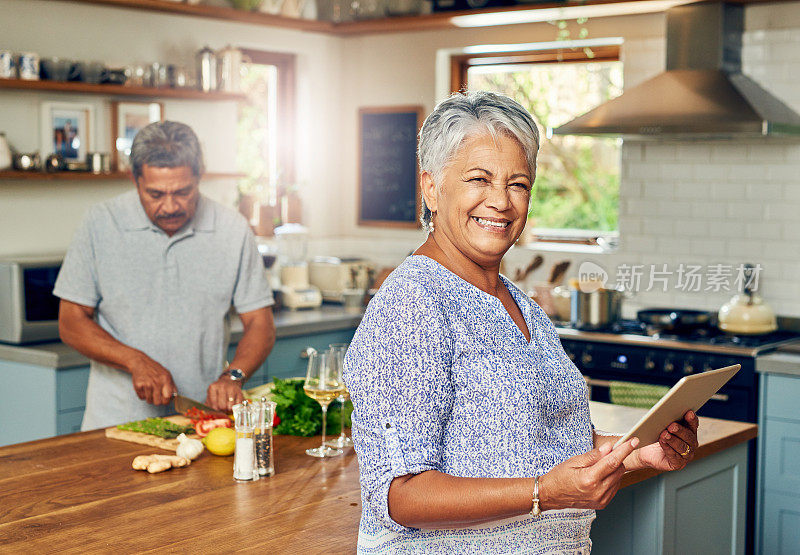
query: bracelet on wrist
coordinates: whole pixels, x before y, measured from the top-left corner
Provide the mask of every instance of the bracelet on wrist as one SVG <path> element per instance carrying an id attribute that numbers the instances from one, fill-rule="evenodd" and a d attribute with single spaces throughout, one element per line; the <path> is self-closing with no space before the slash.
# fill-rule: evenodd
<path id="1" fill-rule="evenodd" d="M 532 508 L 530 512 L 531 516 L 539 516 L 542 512 L 540 505 L 539 492 L 539 476 L 535 476 L 534 488 L 532 498 Z"/>

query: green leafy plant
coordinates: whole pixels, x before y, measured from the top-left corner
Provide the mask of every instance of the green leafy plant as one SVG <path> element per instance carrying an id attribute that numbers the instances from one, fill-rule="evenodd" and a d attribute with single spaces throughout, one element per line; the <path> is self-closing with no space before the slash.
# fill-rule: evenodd
<path id="1" fill-rule="evenodd" d="M 303 390 L 304 379 L 284 379 L 275 378 L 272 390 L 271 400 L 276 403 L 276 411 L 281 423 L 273 430 L 275 434 L 293 435 L 306 437 L 318 435 L 321 431 L 322 423 L 322 412 L 319 403 L 307 396 Z M 342 415 L 341 404 L 337 402 L 331 404 L 328 411 L 327 426 L 331 432 L 339 429 Z M 350 415 L 352 408 L 352 404 L 349 400 L 345 405 L 344 417 L 346 427 L 351 426 Z"/>

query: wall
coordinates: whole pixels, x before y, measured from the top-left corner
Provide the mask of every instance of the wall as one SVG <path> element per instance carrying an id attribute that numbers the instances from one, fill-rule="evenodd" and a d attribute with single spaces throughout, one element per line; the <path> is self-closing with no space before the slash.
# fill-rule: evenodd
<path id="1" fill-rule="evenodd" d="M 338 196 L 330 186 L 332 173 L 338 172 L 338 155 L 330 148 L 338 129 L 339 81 L 342 39 L 294 31 L 131 10 L 43 0 L 0 0 L 0 48 L 38 53 L 43 57 L 57 56 L 85 60 L 98 60 L 113 66 L 156 61 L 193 65 L 193 53 L 206 44 L 217 50 L 229 43 L 250 48 L 296 53 L 298 69 L 298 146 L 296 160 L 298 180 L 305 184 L 305 219 L 320 236 L 336 223 L 326 207 Z M 85 210 L 93 203 L 128 189 L 132 185 L 120 182 L 4 181 L 0 182 L 0 255 L 26 253 L 54 252 L 65 249 Z M 98 150 L 110 150 L 110 98 L 96 96 L 0 91 L 0 131 L 5 131 L 12 145 L 22 152 L 39 149 L 39 107 L 42 101 L 74 101 L 91 103 L 96 110 L 95 145 Z M 165 117 L 186 122 L 196 130 L 202 142 L 209 171 L 234 171 L 236 103 L 214 103 L 180 100 L 166 100 Z M 234 180 L 204 181 L 202 188 L 207 194 L 230 205 L 236 197 L 236 185 Z"/>
<path id="2" fill-rule="evenodd" d="M 666 293 L 656 287 L 646 292 L 651 264 L 676 272 L 679 264 L 698 264 L 706 270 L 711 264 L 733 265 L 750 262 L 762 265 L 760 284 L 764 296 L 781 315 L 800 316 L 800 219 L 800 145 L 747 141 L 699 143 L 637 143 L 630 141 L 623 144 L 620 213 L 621 246 L 617 254 L 580 255 L 547 251 L 545 267 L 532 276 L 528 284 L 546 278 L 548 265 L 560 259 L 572 259 L 571 275 L 582 260 L 591 260 L 603 266 L 614 278 L 619 264 L 643 265 L 642 290 L 626 303 L 626 314 L 647 306 L 674 306 L 715 310 L 733 294 L 729 290 L 711 291 L 688 292 L 675 288 L 677 275 L 672 273 Z M 430 112 L 437 99 L 434 88 L 436 51 L 474 44 L 519 43 L 554 39 L 555 31 L 548 23 L 508 27 L 394 35 L 347 40 L 344 51 L 346 113 L 355 114 L 358 105 L 420 103 Z M 795 76 L 800 74 L 800 3 L 746 7 L 744 71 L 796 110 L 800 111 L 800 93 Z M 661 14 L 590 20 L 589 37 L 622 36 L 625 86 L 629 87 L 664 70 L 664 18 Z M 355 162 L 344 163 L 343 181 L 342 234 L 370 251 L 411 248 L 422 239 L 422 234 L 362 228 L 355 226 Z M 355 160 L 355 116 L 345 124 L 344 160 Z M 526 249 L 512 249 L 507 256 L 507 271 L 526 264 L 534 253 Z M 379 237 L 385 240 L 371 249 L 365 237 Z"/>

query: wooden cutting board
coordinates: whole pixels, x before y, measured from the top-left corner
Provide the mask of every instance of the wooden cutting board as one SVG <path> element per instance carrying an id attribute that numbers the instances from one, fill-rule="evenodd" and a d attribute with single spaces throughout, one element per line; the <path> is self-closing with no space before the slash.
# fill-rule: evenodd
<path id="1" fill-rule="evenodd" d="M 144 433 L 125 430 L 121 430 L 115 427 L 105 428 L 105 437 L 149 446 L 171 451 L 176 451 L 179 444 L 178 439 L 167 439 Z M 181 415 L 166 416 L 165 419 L 177 424 L 184 426 L 192 424 L 190 419 Z M 191 434 L 186 437 L 199 439 L 199 435 Z"/>

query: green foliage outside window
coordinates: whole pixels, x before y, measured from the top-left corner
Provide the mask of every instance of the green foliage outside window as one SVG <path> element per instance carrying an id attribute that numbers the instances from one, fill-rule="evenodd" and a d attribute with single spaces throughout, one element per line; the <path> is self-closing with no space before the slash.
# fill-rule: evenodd
<path id="1" fill-rule="evenodd" d="M 600 231 L 616 231 L 618 227 L 619 195 L 620 140 L 570 136 L 555 136 L 546 139 L 545 129 L 554 128 L 622 93 L 622 66 L 620 62 L 581 62 L 574 63 L 523 64 L 502 66 L 473 67 L 469 69 L 469 90 L 489 90 L 508 95 L 522 104 L 539 123 L 542 134 L 534 192 L 528 216 L 530 226 L 540 228 L 573 229 Z"/>

